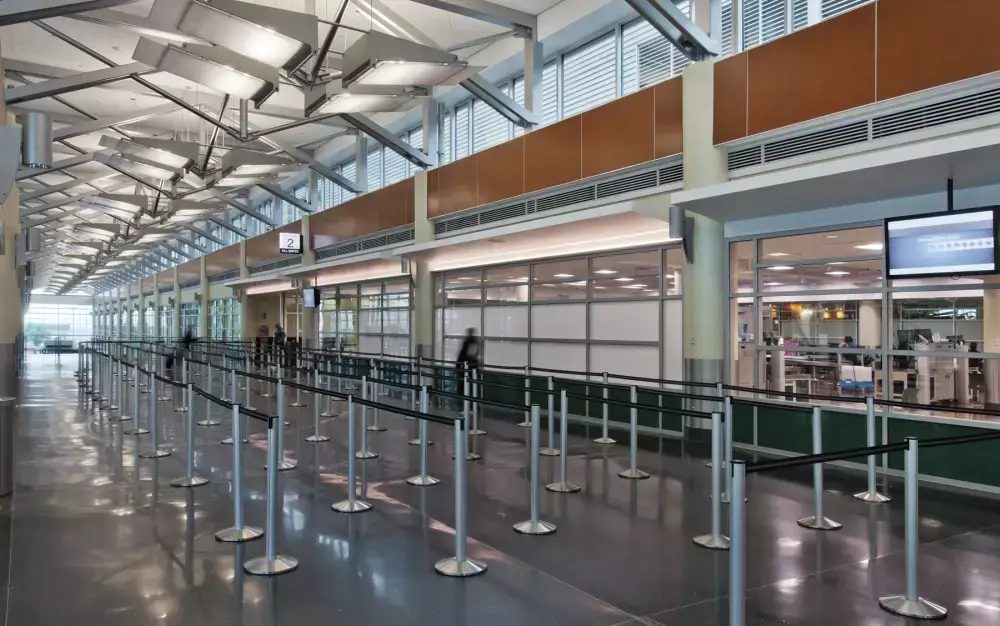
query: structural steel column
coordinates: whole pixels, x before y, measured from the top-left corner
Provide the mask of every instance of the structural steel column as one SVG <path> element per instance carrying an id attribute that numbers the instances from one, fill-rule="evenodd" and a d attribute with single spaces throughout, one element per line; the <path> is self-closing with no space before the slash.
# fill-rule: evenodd
<path id="1" fill-rule="evenodd" d="M 202 255 L 199 259 L 200 285 L 201 299 L 199 310 L 199 323 L 198 336 L 203 339 L 210 339 L 209 324 L 210 287 L 207 276 L 206 263 L 206 255 Z"/>
<path id="2" fill-rule="evenodd" d="M 8 195 L 0 210 L 0 223 L 2 223 L 3 241 L 2 261 L 0 259 L 0 396 L 11 397 L 16 395 L 16 362 L 17 346 L 18 338 L 22 331 L 21 298 L 16 261 L 16 236 L 20 233 L 19 198 L 18 190 L 15 185 Z M 0 119 L 8 125 L 14 125 L 14 116 L 4 114 Z M 0 112 L 5 111 L 5 107 L 0 107 Z M 0 66 L 0 76 L 2 76 L 2 66 Z"/>
<path id="3" fill-rule="evenodd" d="M 154 308 L 153 325 L 152 329 L 153 333 L 153 337 L 157 340 L 161 338 L 163 334 L 161 314 L 161 302 L 159 288 L 158 273 L 153 275 L 153 304 Z"/>
<path id="4" fill-rule="evenodd" d="M 542 46 L 537 37 L 537 29 L 533 29 L 531 36 L 524 39 L 524 106 L 528 111 L 537 115 L 542 119 L 542 92 L 543 70 L 543 53 Z M 529 127 L 523 130 L 528 133 L 533 129 Z"/>
<path id="5" fill-rule="evenodd" d="M 182 337 L 181 328 L 180 310 L 181 304 L 181 293 L 179 283 L 179 275 L 177 265 L 172 270 L 173 294 L 172 338 L 176 341 Z"/>
<path id="6" fill-rule="evenodd" d="M 313 348 L 318 345 L 318 308 L 308 308 L 302 305 L 301 314 L 300 334 L 304 347 Z M 302 242 L 303 250 L 302 267 L 315 264 L 315 253 L 312 243 L 310 220 L 310 215 L 306 215 L 301 219 Z M 302 289 L 315 287 L 316 279 L 303 279 Z M 314 185 L 314 174 L 310 170 L 309 182 L 311 191 Z M 311 196 L 310 190 L 307 194 L 307 199 Z"/>

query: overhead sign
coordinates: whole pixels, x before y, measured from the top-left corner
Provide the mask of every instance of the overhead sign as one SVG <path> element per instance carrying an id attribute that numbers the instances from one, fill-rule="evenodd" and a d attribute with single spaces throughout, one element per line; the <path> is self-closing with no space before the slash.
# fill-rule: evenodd
<path id="1" fill-rule="evenodd" d="M 299 233 L 279 233 L 279 253 L 286 254 L 302 254 L 302 235 Z"/>

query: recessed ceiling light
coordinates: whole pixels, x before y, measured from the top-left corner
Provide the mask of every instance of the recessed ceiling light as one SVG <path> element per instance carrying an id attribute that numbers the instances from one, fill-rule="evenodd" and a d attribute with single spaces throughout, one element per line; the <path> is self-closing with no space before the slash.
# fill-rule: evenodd
<path id="1" fill-rule="evenodd" d="M 601 269 L 599 270 L 595 270 L 595 274 L 600 274 L 605 275 L 616 274 L 617 272 L 616 270 L 606 269 Z"/>
<path id="2" fill-rule="evenodd" d="M 642 289 L 648 287 L 644 284 L 630 284 L 632 285 L 627 285 L 622 288 L 635 289 Z"/>
<path id="3" fill-rule="evenodd" d="M 826 239 L 837 239 L 838 237 L 837 235 L 829 234 L 831 235 L 826 235 Z"/>
<path id="4" fill-rule="evenodd" d="M 781 286 L 785 283 L 770 281 L 772 282 L 764 282 L 763 285 L 768 287 L 773 286 Z"/>
<path id="5" fill-rule="evenodd" d="M 791 270 L 794 268 L 791 266 L 784 266 L 778 265 L 780 266 L 775 266 L 764 268 L 762 269 L 777 271 L 784 271 Z"/>
<path id="6" fill-rule="evenodd" d="M 571 274 L 562 273 L 558 273 L 553 275 L 554 278 L 571 278 L 575 275 Z"/>
<path id="7" fill-rule="evenodd" d="M 835 271 L 830 271 L 826 272 L 827 275 L 836 276 L 843 276 L 848 275 L 851 273 L 846 271 L 840 270 L 833 270 Z"/>
<path id="8" fill-rule="evenodd" d="M 766 254 L 766 256 L 776 257 L 780 257 L 789 256 L 789 254 L 788 253 L 780 252 L 774 252 Z"/>
<path id="9" fill-rule="evenodd" d="M 833 266 L 836 265 L 842 265 L 846 263 L 844 262 L 831 262 L 826 265 L 829 265 Z"/>
<path id="10" fill-rule="evenodd" d="M 883 243 L 870 243 L 868 244 L 853 246 L 857 249 L 875 251 L 879 251 L 883 250 Z"/>
<path id="11" fill-rule="evenodd" d="M 621 277 L 623 278 L 618 278 L 614 279 L 615 281 L 620 282 L 630 282 L 634 280 L 633 278 L 629 278 Z"/>

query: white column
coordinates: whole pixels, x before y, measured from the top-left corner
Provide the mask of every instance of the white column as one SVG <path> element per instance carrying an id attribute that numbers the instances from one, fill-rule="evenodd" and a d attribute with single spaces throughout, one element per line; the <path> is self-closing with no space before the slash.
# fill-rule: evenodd
<path id="1" fill-rule="evenodd" d="M 524 105 L 527 110 L 541 116 L 542 111 L 543 52 L 541 43 L 537 40 L 537 34 L 533 31 L 531 37 L 524 38 Z M 529 132 L 531 128 L 526 128 L 524 132 Z"/>
<path id="2" fill-rule="evenodd" d="M 861 301 L 859 308 L 858 333 L 857 344 L 863 347 L 872 347 L 882 345 L 881 338 L 882 315 L 881 312 L 881 301 L 873 300 Z"/>
<path id="3" fill-rule="evenodd" d="M 154 338 L 158 340 L 163 336 L 162 320 L 161 315 L 161 300 L 159 291 L 160 285 L 158 281 L 158 273 L 153 275 L 153 308 L 154 312 L 153 319 L 153 325 L 152 329 Z"/>
<path id="4" fill-rule="evenodd" d="M 356 136 L 355 147 L 355 162 L 356 170 L 355 183 L 361 189 L 361 193 L 369 192 L 368 185 L 367 151 L 363 132 L 358 131 Z"/>
<path id="5" fill-rule="evenodd" d="M 21 301 L 16 260 L 16 236 L 20 233 L 19 212 L 18 206 L 19 200 L 18 190 L 15 185 L 8 195 L 0 210 L 0 222 L 3 228 L 3 254 L 0 260 L 0 396 L 14 396 L 16 391 L 16 349 L 18 338 L 22 331 Z M 14 125 L 13 115 L 6 115 L 5 106 L 0 106 L 0 121 L 5 121 L 7 125 Z"/>
<path id="6" fill-rule="evenodd" d="M 204 255 L 199 258 L 200 283 L 201 301 L 199 311 L 199 321 L 198 336 L 203 339 L 211 339 L 209 327 L 210 285 L 207 277 L 206 256 Z"/>
<path id="7" fill-rule="evenodd" d="M 181 293 L 179 283 L 178 269 L 176 265 L 172 270 L 173 292 L 173 300 L 172 337 L 175 342 L 182 337 L 181 328 L 180 310 L 181 304 Z"/>

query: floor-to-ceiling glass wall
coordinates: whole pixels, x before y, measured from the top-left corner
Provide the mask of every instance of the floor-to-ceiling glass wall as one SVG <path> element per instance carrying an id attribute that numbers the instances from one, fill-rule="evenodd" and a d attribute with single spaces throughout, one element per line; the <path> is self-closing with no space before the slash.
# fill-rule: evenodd
<path id="1" fill-rule="evenodd" d="M 157 313 L 153 304 L 148 302 L 143 312 L 143 328 L 142 337 L 146 339 L 152 338 L 154 336 L 155 326 L 155 317 Z"/>
<path id="2" fill-rule="evenodd" d="M 843 397 L 875 396 L 885 399 L 925 404 L 981 407 L 989 403 L 988 394 L 1000 395 L 1000 385 L 987 384 L 988 369 L 1000 360 L 1000 277 L 991 274 L 954 276 L 887 278 L 883 223 L 873 222 L 853 227 L 749 238 L 730 242 L 729 380 L 741 386 Z"/>
<path id="3" fill-rule="evenodd" d="M 29 350 L 47 352 L 75 350 L 81 341 L 89 341 L 94 333 L 94 319 L 91 303 L 79 298 L 55 296 L 34 296 L 24 316 L 24 330 L 26 345 Z"/>
<path id="4" fill-rule="evenodd" d="M 183 337 L 189 329 L 194 336 L 198 336 L 200 319 L 200 303 L 196 301 L 182 303 L 180 308 L 181 334 Z"/>
<path id="5" fill-rule="evenodd" d="M 411 284 L 408 278 L 353 283 L 322 288 L 321 295 L 320 328 L 321 341 L 325 347 L 364 354 L 406 357 L 410 354 Z"/>
<path id="6" fill-rule="evenodd" d="M 210 336 L 213 340 L 228 341 L 239 339 L 240 334 L 240 309 L 238 301 L 234 298 L 223 298 L 210 301 L 209 323 L 210 329 Z"/>
<path id="7" fill-rule="evenodd" d="M 463 338 L 470 328 L 483 339 L 483 364 L 488 365 L 547 368 L 579 372 L 611 373 L 674 380 L 682 377 L 681 337 L 683 252 L 679 247 L 671 246 L 453 271 L 435 275 L 436 292 L 435 339 L 437 359 L 455 360 Z"/>
<path id="8" fill-rule="evenodd" d="M 174 306 L 167 304 L 169 305 L 161 305 L 159 310 L 160 320 L 160 339 L 169 339 L 173 338 Z"/>

